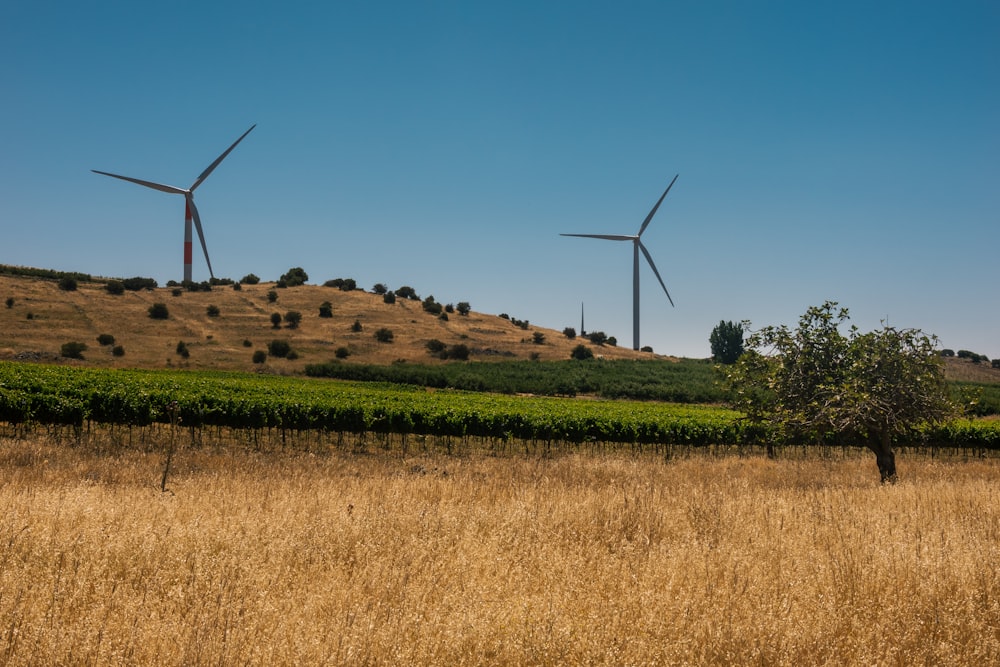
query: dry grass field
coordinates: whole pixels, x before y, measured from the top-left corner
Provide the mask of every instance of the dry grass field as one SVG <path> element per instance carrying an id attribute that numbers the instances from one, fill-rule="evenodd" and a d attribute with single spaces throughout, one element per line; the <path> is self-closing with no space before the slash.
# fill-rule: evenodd
<path id="1" fill-rule="evenodd" d="M 1000 461 L 952 461 L 901 456 L 903 481 L 891 487 L 874 483 L 870 456 L 860 453 L 784 459 L 687 456 L 671 459 L 592 453 L 491 456 L 469 451 L 459 456 L 380 449 L 363 454 L 320 445 L 288 450 L 212 445 L 178 450 L 165 494 L 159 488 L 169 430 L 130 449 L 96 438 L 81 443 L 0 437 L 0 664 L 313 665 L 746 665 L 983 665 L 1000 663 Z"/>
<path id="2" fill-rule="evenodd" d="M 420 301 L 398 299 L 394 305 L 385 304 L 381 296 L 359 290 L 347 292 L 317 284 L 276 290 L 274 283 L 246 284 L 239 292 L 228 286 L 215 286 L 211 292 L 182 292 L 176 297 L 168 287 L 110 296 L 101 284 L 80 282 L 77 291 L 61 291 L 56 281 L 0 274 L 0 301 L 13 300 L 11 307 L 0 306 L 0 359 L 25 359 L 103 367 L 216 369 L 300 373 L 306 364 L 331 362 L 338 347 L 345 347 L 351 352 L 345 363 L 389 364 L 399 360 L 432 364 L 438 360 L 426 350 L 426 343 L 434 338 L 448 345 L 465 344 L 471 351 L 471 360 L 523 359 L 568 360 L 572 349 L 583 341 L 566 339 L 562 332 L 530 325 L 526 330 L 501 317 L 472 311 L 467 317 L 452 312 L 446 321 L 424 311 Z M 264 366 L 252 363 L 253 354 L 275 339 L 287 340 L 300 358 L 293 360 L 269 358 Z M 653 355 L 615 346 L 594 347 L 595 354 L 611 359 L 649 359 Z M 302 313 L 300 327 L 273 329 L 270 318 L 274 312 L 283 316 L 288 310 Z M 63 343 L 81 341 L 88 346 L 82 362 L 59 357 Z M 99 346 L 97 336 L 110 333 L 126 352 L 123 357 L 113 357 L 111 346 Z M 170 312 L 167 320 L 150 319 L 148 309 L 155 303 L 164 303 Z M 391 343 L 376 342 L 374 332 L 381 328 L 389 328 L 395 337 Z M 319 307 L 328 300 L 332 306 L 332 318 L 319 318 Z M 191 354 L 183 359 L 175 349 L 184 340 Z M 534 333 L 544 333 L 544 343 L 535 345 Z M 216 306 L 220 313 L 214 317 L 207 315 L 209 306 Z M 517 320 L 516 298 L 508 315 Z M 273 304 L 267 297 L 272 290 L 279 296 Z M 351 329 L 357 320 L 363 328 L 358 332 Z M 579 322 L 566 322 L 566 326 L 579 327 Z"/>

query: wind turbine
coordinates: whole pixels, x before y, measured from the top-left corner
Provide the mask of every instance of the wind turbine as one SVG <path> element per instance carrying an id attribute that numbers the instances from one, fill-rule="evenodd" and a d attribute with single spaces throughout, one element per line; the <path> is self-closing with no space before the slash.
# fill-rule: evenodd
<path id="1" fill-rule="evenodd" d="M 203 171 L 188 189 L 184 189 L 173 186 L 161 184 L 97 170 L 92 170 L 93 172 L 131 182 L 164 192 L 172 194 L 182 194 L 185 198 L 185 227 L 184 250 L 184 282 L 192 282 L 192 220 L 197 231 L 211 277 L 214 278 L 199 214 L 194 202 L 193 193 L 212 172 L 245 137 L 256 127 L 255 123 L 210 165 Z"/>
<path id="2" fill-rule="evenodd" d="M 633 265 L 633 350 L 639 350 L 639 333 L 640 311 L 639 286 L 639 257 L 640 249 L 659 281 L 670 303 L 674 306 L 672 299 L 648 251 L 641 241 L 641 237 L 664 199 L 679 175 L 678 173 L 673 179 L 647 216 L 636 235 L 571 234 L 560 234 L 564 236 L 582 237 L 618 241 L 632 241 L 634 258 Z"/>

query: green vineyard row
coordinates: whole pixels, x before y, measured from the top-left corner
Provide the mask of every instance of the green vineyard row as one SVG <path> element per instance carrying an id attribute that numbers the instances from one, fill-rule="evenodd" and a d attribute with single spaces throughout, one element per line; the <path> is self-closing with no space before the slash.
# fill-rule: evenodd
<path id="1" fill-rule="evenodd" d="M 360 383 L 216 372 L 112 370 L 10 363 L 0 363 L 0 418 L 1 422 L 76 425 L 91 423 L 141 426 L 174 420 L 188 427 L 219 426 L 240 429 L 283 429 L 362 433 L 369 432 L 576 442 L 590 441 L 698 445 L 721 444 L 762 444 L 768 434 L 745 423 L 737 412 L 716 406 L 505 395 L 372 383 Z M 920 435 L 917 441 L 899 443 L 1000 449 L 1000 422 L 955 421 Z"/>

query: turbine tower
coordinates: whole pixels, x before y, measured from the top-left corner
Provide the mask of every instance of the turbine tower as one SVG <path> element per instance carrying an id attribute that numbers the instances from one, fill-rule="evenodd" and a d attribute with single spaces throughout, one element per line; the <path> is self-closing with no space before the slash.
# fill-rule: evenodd
<path id="1" fill-rule="evenodd" d="M 245 137 L 256 127 L 255 123 L 210 165 L 203 171 L 189 188 L 185 189 L 138 179 L 97 170 L 92 170 L 93 172 L 131 182 L 164 192 L 172 194 L 182 194 L 185 198 L 184 274 L 184 282 L 192 282 L 192 220 L 197 231 L 211 277 L 214 278 L 200 217 L 193 198 L 193 193 L 212 172 Z"/>
<path id="2" fill-rule="evenodd" d="M 673 179 L 647 216 L 636 235 L 573 234 L 560 234 L 564 236 L 582 237 L 618 241 L 633 241 L 633 350 L 639 350 L 640 307 L 639 290 L 639 256 L 640 250 L 656 276 L 672 306 L 674 306 L 672 299 L 648 251 L 641 241 L 641 237 L 664 199 L 679 175 L 678 173 Z"/>

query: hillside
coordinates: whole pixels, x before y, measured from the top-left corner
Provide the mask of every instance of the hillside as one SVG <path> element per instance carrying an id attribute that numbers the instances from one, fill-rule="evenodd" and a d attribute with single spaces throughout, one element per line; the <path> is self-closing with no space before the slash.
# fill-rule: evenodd
<path id="1" fill-rule="evenodd" d="M 303 372 L 305 365 L 331 361 L 337 349 L 344 346 L 351 352 L 343 363 L 388 364 L 396 362 L 435 363 L 438 359 L 427 351 L 427 342 L 436 339 L 448 346 L 463 344 L 470 349 L 469 360 L 567 360 L 573 348 L 583 342 L 599 356 L 611 359 L 639 359 L 666 358 L 613 346 L 597 346 L 581 339 L 570 340 L 559 331 L 532 326 L 524 329 L 505 318 L 472 311 L 466 316 L 450 312 L 446 321 L 423 310 L 421 302 L 399 298 L 395 304 L 385 304 L 382 296 L 359 290 L 346 292 L 332 287 L 309 285 L 279 289 L 272 283 L 245 285 L 238 291 L 229 286 L 216 286 L 209 292 L 181 292 L 165 287 L 111 296 L 101 282 L 79 282 L 77 291 L 63 291 L 53 279 L 0 274 L 0 299 L 11 304 L 0 307 L 0 359 L 54 362 L 104 367 L 222 369 L 290 374 Z M 254 364 L 251 357 L 274 339 L 287 340 L 299 358 L 292 360 L 270 358 L 263 364 Z M 298 328 L 272 328 L 271 314 L 298 310 L 303 316 Z M 87 344 L 82 361 L 60 357 L 62 345 L 73 340 Z M 124 356 L 112 356 L 112 347 L 98 345 L 97 337 L 109 333 L 124 350 Z M 170 312 L 168 320 L 150 319 L 148 312 L 153 303 L 164 303 Z M 392 343 L 378 343 L 373 332 L 385 327 L 393 332 Z M 319 307 L 328 300 L 332 306 L 332 318 L 319 317 Z M 190 354 L 186 359 L 176 352 L 179 341 L 186 344 Z M 207 315 L 209 306 L 219 308 L 217 317 Z M 534 342 L 535 332 L 545 335 L 541 345 Z M 271 290 L 279 295 L 275 303 L 268 302 Z M 357 321 L 363 330 L 351 331 Z"/>

